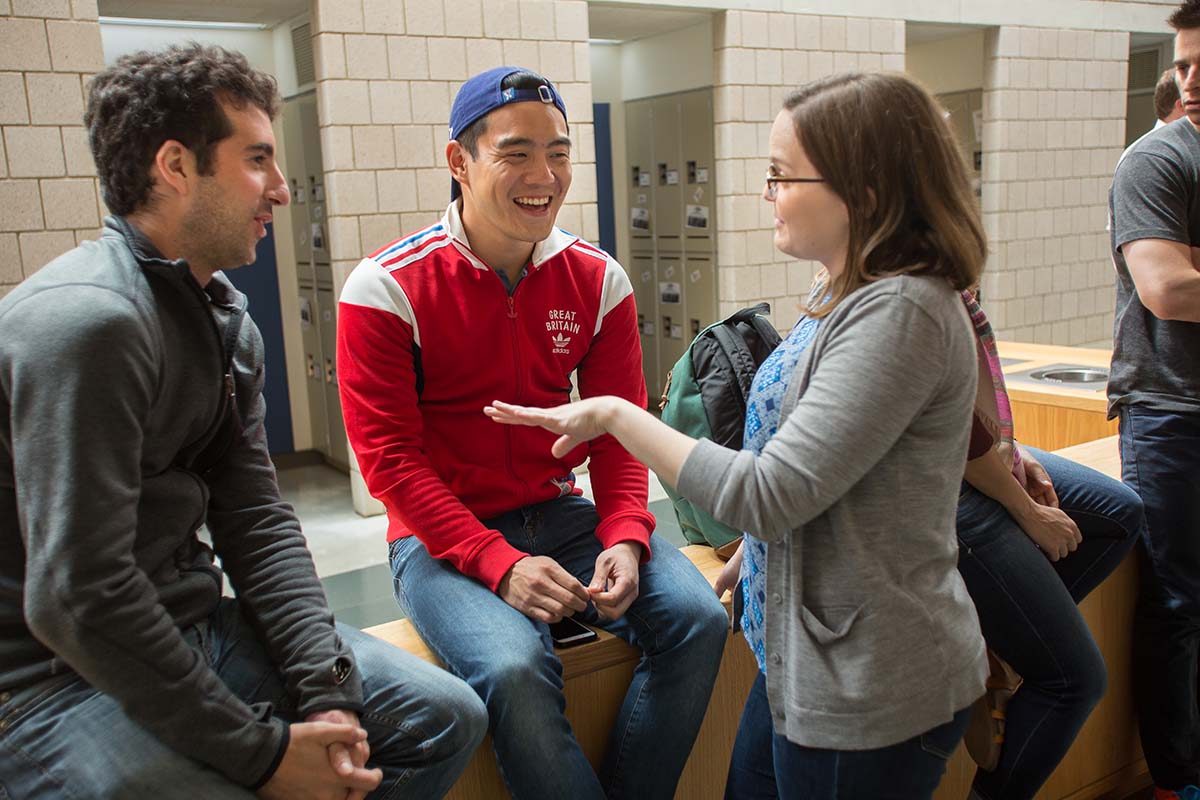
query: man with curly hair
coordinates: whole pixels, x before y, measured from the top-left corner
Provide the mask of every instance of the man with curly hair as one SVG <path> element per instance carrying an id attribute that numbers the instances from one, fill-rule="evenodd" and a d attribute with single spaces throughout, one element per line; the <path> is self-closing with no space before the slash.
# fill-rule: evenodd
<path id="1" fill-rule="evenodd" d="M 1199 800 L 1200 792 L 1200 708 L 1197 689 L 1200 643 L 1200 270 L 1200 194 L 1200 0 L 1187 0 L 1168 19 L 1175 31 L 1174 70 L 1187 120 L 1163 126 L 1139 139 L 1116 169 L 1110 194 L 1111 244 L 1117 279 L 1113 363 L 1108 387 L 1109 417 L 1119 417 L 1123 480 L 1140 494 L 1145 506 L 1146 526 L 1143 535 L 1145 558 L 1135 624 L 1134 683 L 1142 744 L 1156 788 L 1156 800 Z"/>
<path id="2" fill-rule="evenodd" d="M 244 57 L 218 48 L 195 45 L 124 57 L 92 82 L 85 119 L 105 201 L 111 210 L 101 237 L 55 259 L 0 303 L 0 797 L 289 798 L 438 797 L 464 768 L 486 728 L 486 712 L 474 693 L 455 677 L 332 619 L 296 517 L 279 493 L 264 434 L 262 341 L 241 296 L 219 271 L 251 262 L 275 208 L 290 196 L 276 163 L 271 122 L 279 103 L 274 80 L 250 68 Z M 223 572 L 237 597 L 222 597 Z M 203 524 L 211 535 L 211 547 L 197 535 Z"/>

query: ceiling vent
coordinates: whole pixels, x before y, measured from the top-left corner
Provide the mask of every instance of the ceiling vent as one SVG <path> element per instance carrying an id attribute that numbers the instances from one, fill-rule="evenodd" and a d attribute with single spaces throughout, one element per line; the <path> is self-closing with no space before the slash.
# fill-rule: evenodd
<path id="1" fill-rule="evenodd" d="M 299 86 L 304 86 L 315 82 L 315 72 L 310 24 L 306 22 L 291 29 L 292 42 L 297 84 Z"/>

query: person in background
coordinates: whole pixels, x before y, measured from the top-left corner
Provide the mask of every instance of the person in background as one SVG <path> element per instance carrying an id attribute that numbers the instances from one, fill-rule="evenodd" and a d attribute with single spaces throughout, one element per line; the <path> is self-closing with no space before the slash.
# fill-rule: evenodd
<path id="1" fill-rule="evenodd" d="M 1164 71 L 1156 85 L 1154 95 L 1154 102 L 1156 117 L 1156 129 L 1186 116 L 1176 78 L 1176 69 L 1172 67 Z"/>
<path id="2" fill-rule="evenodd" d="M 955 512 L 971 425 L 976 359 L 971 327 L 956 291 L 976 284 L 986 257 L 986 244 L 964 163 L 940 109 L 928 94 L 904 75 L 850 73 L 815 81 L 788 95 L 771 131 L 764 199 L 773 205 L 776 248 L 793 258 L 818 260 L 829 273 L 828 287 L 814 294 L 795 328 L 757 371 L 748 400 L 744 449 L 737 451 L 689 438 L 621 397 L 597 397 L 546 409 L 495 401 L 486 412 L 500 423 L 541 426 L 559 435 L 552 452 L 560 455 L 593 438 L 612 436 L 698 507 L 746 533 L 742 550 L 725 566 L 717 592 L 738 582 L 745 603 L 741 623 L 760 670 L 746 703 L 736 739 L 725 793 L 731 798 L 919 798 L 931 796 L 967 726 L 972 702 L 982 694 L 988 666 L 976 614 L 956 565 Z"/>
<path id="3" fill-rule="evenodd" d="M 987 694 L 978 706 L 965 740 L 970 753 L 981 766 L 974 780 L 971 797 L 986 800 L 1033 798 L 1061 760 L 1107 687 L 1104 660 L 1076 606 L 1118 566 L 1136 540 L 1143 523 L 1142 502 L 1130 488 L 1097 472 L 1063 458 L 1015 443 L 1011 408 L 991 327 L 973 292 L 961 294 L 976 329 L 979 380 L 973 422 L 986 444 L 970 452 L 957 513 L 959 568 L 976 607 L 993 666 Z M 1012 665 L 1023 681 L 1013 696 L 1016 678 L 1007 665 Z"/>
<path id="4" fill-rule="evenodd" d="M 1200 797 L 1200 708 L 1197 685 L 1200 650 L 1200 275 L 1196 257 L 1200 243 L 1200 8 L 1200 0 L 1187 0 L 1173 13 L 1175 73 L 1187 119 L 1155 130 L 1137 142 L 1116 169 L 1110 193 L 1111 245 L 1117 283 L 1113 356 L 1108 387 L 1108 415 L 1119 419 L 1123 480 L 1144 500 L 1146 522 L 1142 542 L 1146 554 L 1135 621 L 1134 686 L 1142 745 L 1159 800 Z"/>
<path id="5" fill-rule="evenodd" d="M 452 106 L 447 154 L 452 201 L 440 222 L 382 247 L 355 267 L 340 298 L 338 342 L 339 383 L 349 438 L 370 491 L 386 505 L 395 597 L 430 647 L 487 702 L 499 767 L 516 798 L 671 798 L 705 713 L 727 636 L 728 616 L 704 578 L 676 548 L 652 533 L 646 470 L 611 436 L 551 456 L 549 434 L 506 430 L 491 424 L 481 408 L 500 393 L 548 405 L 568 399 L 575 380 L 583 397 L 612 394 L 644 409 L 646 397 L 632 288 L 621 266 L 605 252 L 554 226 L 571 181 L 571 145 L 564 101 L 550 80 L 527 70 L 500 66 L 463 83 Z M 602 626 L 643 651 L 613 727 L 599 775 L 593 770 L 565 718 L 561 664 L 553 649 L 549 624 L 571 617 Z M 587 457 L 595 504 L 575 489 L 573 471 Z"/>
<path id="6" fill-rule="evenodd" d="M 449 789 L 487 730 L 485 710 L 467 686 L 451 675 L 357 630 L 334 623 L 296 517 L 280 496 L 264 433 L 263 344 L 242 297 L 220 271 L 255 261 L 255 246 L 289 193 L 275 160 L 271 122 L 279 103 L 274 79 L 252 69 L 241 54 L 194 45 L 126 55 L 91 81 L 85 119 L 105 203 L 112 212 L 100 237 L 57 258 L 0 301 L 0 629 L 0 796 L 26 798 L 310 798 L 439 797 Z M 197 536 L 203 525 L 211 536 L 212 548 Z M 236 596 L 221 597 L 225 576 Z"/>

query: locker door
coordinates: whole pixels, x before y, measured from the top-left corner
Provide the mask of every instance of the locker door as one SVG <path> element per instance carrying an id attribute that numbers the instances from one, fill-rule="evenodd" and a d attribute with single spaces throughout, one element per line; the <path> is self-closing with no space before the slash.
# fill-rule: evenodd
<path id="1" fill-rule="evenodd" d="M 301 308 L 301 326 L 306 380 L 305 383 L 309 407 L 309 424 L 314 449 L 324 454 L 328 454 L 328 441 L 325 406 L 326 402 L 323 381 L 323 363 L 319 320 L 320 314 L 316 292 L 311 282 L 302 278 L 300 284 Z"/>
<path id="2" fill-rule="evenodd" d="M 304 98 L 312 101 L 300 106 L 303 135 L 304 170 L 303 175 L 307 185 L 308 232 L 313 254 L 313 260 L 317 263 L 330 263 L 328 244 L 328 230 L 326 216 L 326 205 L 320 135 L 315 98 Z"/>
<path id="3" fill-rule="evenodd" d="M 284 135 L 287 145 L 283 167 L 291 193 L 291 203 L 285 210 L 277 209 L 275 213 L 290 213 L 292 237 L 296 261 L 300 264 L 306 264 L 312 259 L 309 244 L 309 228 L 307 208 L 308 194 L 307 173 L 304 158 L 304 149 L 301 144 L 304 137 L 301 107 L 307 98 L 301 98 L 285 102 L 282 111 L 282 122 Z"/>
<path id="4" fill-rule="evenodd" d="M 683 269 L 685 273 L 682 282 L 685 287 L 687 326 L 684 335 L 689 343 L 701 330 L 717 320 L 716 277 L 714 262 L 707 254 L 688 254 Z"/>
<path id="5" fill-rule="evenodd" d="M 651 100 L 626 102 L 626 139 L 628 170 L 624 178 L 631 218 L 623 222 L 629 226 L 631 250 L 636 253 L 651 253 L 653 249 L 653 235 L 655 222 L 653 212 L 654 183 L 653 172 L 654 168 L 651 136 Z"/>
<path id="6" fill-rule="evenodd" d="M 680 142 L 681 106 L 678 95 L 657 98 L 653 101 L 650 138 L 652 142 L 654 171 L 652 175 L 656 245 L 659 252 L 681 253 L 682 249 L 682 212 L 683 182 L 685 177 L 682 171 Z"/>
<path id="7" fill-rule="evenodd" d="M 666 374 L 683 353 L 690 340 L 687 336 L 688 326 L 683 299 L 683 259 L 681 255 L 660 253 L 656 261 L 659 317 L 658 331 L 659 373 L 654 389 L 647 387 L 653 397 L 661 394 Z"/>
<path id="8" fill-rule="evenodd" d="M 665 370 L 660 367 L 658 355 L 657 307 L 656 292 L 657 287 L 653 254 L 634 251 L 629 260 L 629 276 L 633 286 L 640 333 L 639 340 L 642 349 L 643 369 L 651 408 L 655 407 L 657 396 L 654 389 Z"/>
<path id="9" fill-rule="evenodd" d="M 714 135 L 713 129 L 712 92 L 706 89 L 681 95 L 681 151 L 683 192 L 683 228 L 685 239 L 685 250 L 690 253 L 696 251 L 707 253 L 713 252 L 715 197 L 713 181 Z"/>
<path id="10" fill-rule="evenodd" d="M 322 348 L 322 388 L 325 400 L 325 423 L 328 434 L 328 451 L 326 455 L 331 463 L 344 470 L 349 470 L 348 446 L 343 424 L 336 375 L 336 300 L 333 294 L 332 286 L 324 287 L 319 286 L 316 293 L 319 312 L 319 330 Z"/>

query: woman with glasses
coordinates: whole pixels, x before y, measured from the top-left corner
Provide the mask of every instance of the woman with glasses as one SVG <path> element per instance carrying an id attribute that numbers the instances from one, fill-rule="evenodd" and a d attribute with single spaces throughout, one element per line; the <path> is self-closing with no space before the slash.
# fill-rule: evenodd
<path id="1" fill-rule="evenodd" d="M 562 434 L 553 451 L 563 454 L 582 441 L 609 433 L 694 504 L 746 532 L 741 570 L 731 561 L 717 588 L 739 582 L 745 603 L 741 623 L 760 670 L 742 714 L 727 785 L 728 798 L 919 798 L 931 796 L 966 728 L 971 703 L 982 694 L 987 665 L 976 614 L 956 567 L 955 511 L 971 427 L 977 362 L 971 328 L 957 292 L 977 283 L 987 247 L 964 164 L 939 108 L 923 89 L 899 74 L 845 74 L 810 83 L 788 96 L 771 130 L 765 200 L 774 206 L 774 244 L 790 257 L 820 261 L 829 281 L 814 293 L 794 329 L 757 371 L 748 401 L 744 446 L 739 452 L 675 432 L 642 409 L 615 398 L 595 398 L 547 410 L 496 403 L 485 411 L 499 422 L 542 426 Z"/>

